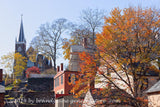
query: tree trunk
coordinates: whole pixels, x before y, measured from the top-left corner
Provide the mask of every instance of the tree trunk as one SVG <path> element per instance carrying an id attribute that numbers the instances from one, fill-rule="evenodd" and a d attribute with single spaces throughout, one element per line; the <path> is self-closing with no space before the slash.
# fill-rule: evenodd
<path id="1" fill-rule="evenodd" d="M 95 35 L 94 28 L 93 30 L 93 36 L 92 34 L 93 38 L 93 42 L 92 40 L 93 43 L 93 47 L 95 43 L 94 39 Z"/>
<path id="2" fill-rule="evenodd" d="M 54 65 L 54 69 L 56 72 L 56 50 L 57 52 L 56 47 L 56 41 L 55 43 L 54 47 L 55 45 L 54 50 L 54 60 L 53 58 Z"/>

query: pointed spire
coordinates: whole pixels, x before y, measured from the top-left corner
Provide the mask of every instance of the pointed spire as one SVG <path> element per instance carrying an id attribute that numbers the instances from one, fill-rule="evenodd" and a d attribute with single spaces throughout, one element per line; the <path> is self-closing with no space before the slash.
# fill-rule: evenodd
<path id="1" fill-rule="evenodd" d="M 24 36 L 23 23 L 22 16 L 24 15 L 21 15 L 21 22 L 19 35 L 18 42 L 22 42 L 26 43 L 25 37 Z"/>
<path id="2" fill-rule="evenodd" d="M 17 36 L 15 39 L 15 43 L 17 43 Z"/>

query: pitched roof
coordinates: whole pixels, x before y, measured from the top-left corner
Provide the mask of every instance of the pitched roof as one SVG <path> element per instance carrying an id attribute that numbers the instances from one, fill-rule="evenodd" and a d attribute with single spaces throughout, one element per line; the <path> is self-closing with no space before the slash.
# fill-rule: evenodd
<path id="1" fill-rule="evenodd" d="M 20 30 L 18 40 L 17 42 L 22 42 L 26 43 L 25 36 L 24 36 L 23 23 L 22 18 L 21 21 Z"/>
<path id="2" fill-rule="evenodd" d="M 145 92 L 147 93 L 160 92 L 160 80 L 155 84 L 147 91 Z"/>
<path id="3" fill-rule="evenodd" d="M 127 100 L 130 98 L 132 98 L 130 94 L 129 94 L 123 90 L 121 90 L 113 89 L 105 93 L 107 94 L 104 95 L 100 93 L 102 93 L 100 88 L 96 88 L 98 89 L 89 90 L 85 96 L 84 101 L 84 102 L 88 101 L 85 99 L 93 99 L 95 104 L 110 104 L 108 105 L 113 104 L 119 104 L 119 103 L 123 105 L 123 104 L 132 105 L 130 102 L 124 101 Z M 89 98 L 86 98 L 87 97 Z M 104 102 L 101 102 L 102 101 Z M 93 102 L 92 103 L 93 105 Z"/>

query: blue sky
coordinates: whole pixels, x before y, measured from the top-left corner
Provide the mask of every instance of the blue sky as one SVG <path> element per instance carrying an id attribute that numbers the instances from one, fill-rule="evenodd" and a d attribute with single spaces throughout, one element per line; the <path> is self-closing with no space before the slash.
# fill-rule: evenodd
<path id="1" fill-rule="evenodd" d="M 51 22 L 56 19 L 58 18 L 62 18 L 62 17 L 74 22 L 78 20 L 80 13 L 83 9 L 90 8 L 95 9 L 97 8 L 106 10 L 107 12 L 106 17 L 110 12 L 113 8 L 118 7 L 122 9 L 131 6 L 140 6 L 144 8 L 145 7 L 152 7 L 158 9 L 160 9 L 160 0 L 0 0 L 0 38 L 1 36 L 0 43 L 0 57 L 5 54 L 9 52 L 13 52 L 15 47 L 15 36 L 16 38 L 19 34 L 19 30 L 21 17 L 21 14 L 23 14 L 23 22 L 25 35 L 27 42 L 27 46 L 28 48 L 30 41 L 31 43 L 32 38 L 36 36 L 36 32 L 41 24 L 43 24 L 47 22 Z M 57 63 L 61 63 L 64 60 L 60 59 Z"/>

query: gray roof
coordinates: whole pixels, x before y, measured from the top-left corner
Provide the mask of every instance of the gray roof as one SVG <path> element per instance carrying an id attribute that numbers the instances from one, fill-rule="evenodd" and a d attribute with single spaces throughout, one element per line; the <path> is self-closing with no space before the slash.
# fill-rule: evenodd
<path id="1" fill-rule="evenodd" d="M 86 94 L 84 99 L 89 99 L 89 100 L 93 98 L 93 99 L 95 102 L 95 103 L 99 105 L 100 104 L 105 105 L 103 104 L 107 105 L 111 105 L 114 104 L 112 105 L 116 104 L 127 105 L 129 104 L 129 102 L 125 102 L 122 100 L 126 99 L 131 98 L 131 95 L 127 93 L 127 92 L 123 90 L 113 89 L 107 92 L 106 90 L 106 94 L 104 97 L 104 93 L 103 95 L 100 88 L 96 88 L 92 90 L 90 89 L 87 94 Z M 89 107 L 91 107 L 90 105 Z"/>
<path id="2" fill-rule="evenodd" d="M 17 42 L 22 42 L 26 43 L 25 36 L 24 36 L 23 23 L 22 18 L 21 21 L 20 30 L 18 40 Z"/>
<path id="3" fill-rule="evenodd" d="M 30 74 L 30 78 L 54 78 L 55 75 L 51 74 Z"/>
<path id="4" fill-rule="evenodd" d="M 147 91 L 145 92 L 148 93 L 159 92 L 160 90 L 160 80 L 155 84 Z"/>
<path id="5" fill-rule="evenodd" d="M 2 85 L 0 85 L 0 93 L 5 93 L 5 87 Z"/>

